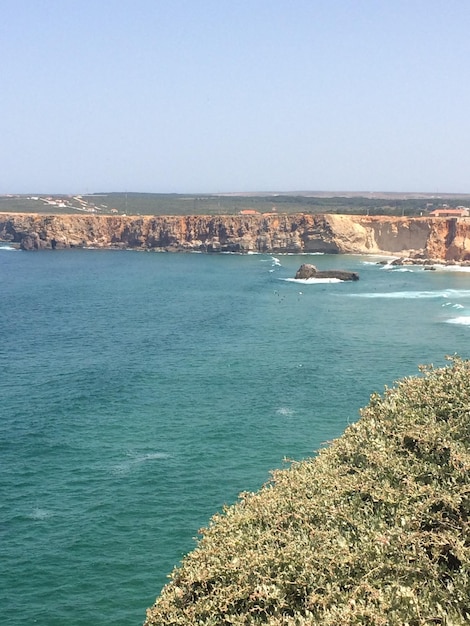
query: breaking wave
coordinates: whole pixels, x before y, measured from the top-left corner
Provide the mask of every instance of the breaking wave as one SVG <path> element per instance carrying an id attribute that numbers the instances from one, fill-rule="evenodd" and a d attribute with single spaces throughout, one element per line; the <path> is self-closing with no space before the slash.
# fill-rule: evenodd
<path id="1" fill-rule="evenodd" d="M 466 298 L 470 298 L 470 290 L 457 290 L 447 289 L 449 290 L 426 291 L 422 290 L 412 291 L 373 292 L 361 293 L 355 293 L 345 294 L 350 297 L 369 298 L 407 299 L 417 299 L 421 298 L 426 299 L 436 299 L 457 297 Z"/>
<path id="2" fill-rule="evenodd" d="M 279 279 L 284 281 L 289 282 L 304 284 L 319 284 L 338 283 L 347 282 L 336 278 L 313 278 L 303 279 L 287 278 Z"/>
<path id="3" fill-rule="evenodd" d="M 457 317 L 446 320 L 446 323 L 461 325 L 470 326 L 470 316 L 460 316 L 458 317 Z"/>

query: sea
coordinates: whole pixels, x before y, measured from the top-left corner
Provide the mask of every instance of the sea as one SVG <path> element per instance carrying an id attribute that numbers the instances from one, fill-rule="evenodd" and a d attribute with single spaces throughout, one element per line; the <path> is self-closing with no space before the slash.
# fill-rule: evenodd
<path id="1" fill-rule="evenodd" d="M 402 377 L 419 374 L 419 364 L 445 365 L 447 355 L 470 356 L 470 273 L 461 268 L 395 267 L 388 258 L 344 255 L 304 255 L 149 253 L 126 250 L 67 250 L 24 252 L 5 243 L 0 248 L 0 623 L 8 625 L 76 626 L 139 625 L 173 569 L 194 546 L 200 528 L 208 524 L 212 515 L 234 502 L 240 492 L 257 490 L 270 479 L 270 471 L 313 456 L 355 421 L 373 392 L 381 392 Z M 320 269 L 342 269 L 359 272 L 359 282 L 293 279 L 301 263 L 313 263 Z"/>

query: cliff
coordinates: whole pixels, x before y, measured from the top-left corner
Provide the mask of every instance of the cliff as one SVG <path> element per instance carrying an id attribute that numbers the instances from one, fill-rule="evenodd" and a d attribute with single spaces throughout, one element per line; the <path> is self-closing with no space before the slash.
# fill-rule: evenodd
<path id="1" fill-rule="evenodd" d="M 254 251 L 271 253 L 288 252 L 317 252 L 332 253 L 389 254 L 450 261 L 464 261 L 470 259 L 470 218 L 419 218 L 325 214 L 321 215 L 296 214 L 287 216 L 281 214 L 245 216 L 238 215 L 216 216 L 114 216 L 92 215 L 52 215 L 0 213 L 0 240 L 16 243 L 24 250 L 78 247 L 118 247 L 167 251 L 244 252 Z"/>

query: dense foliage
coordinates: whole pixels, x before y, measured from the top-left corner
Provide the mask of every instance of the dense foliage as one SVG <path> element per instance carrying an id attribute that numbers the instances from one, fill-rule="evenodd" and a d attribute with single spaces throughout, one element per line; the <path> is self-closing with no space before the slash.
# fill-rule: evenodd
<path id="1" fill-rule="evenodd" d="M 293 464 L 289 469 L 274 472 L 272 481 L 257 493 L 243 493 L 237 503 L 214 517 L 195 548 L 184 560 L 147 615 L 146 625 L 240 625 L 259 624 L 300 626 L 310 624 L 332 626 L 357 624 L 415 626 L 432 624 L 453 625 L 470 624 L 470 362 L 454 358 L 447 368 L 422 367 L 422 376 L 404 379 L 380 396 L 374 394 L 357 423 L 348 427 L 344 435 L 318 454 L 317 458 Z"/>

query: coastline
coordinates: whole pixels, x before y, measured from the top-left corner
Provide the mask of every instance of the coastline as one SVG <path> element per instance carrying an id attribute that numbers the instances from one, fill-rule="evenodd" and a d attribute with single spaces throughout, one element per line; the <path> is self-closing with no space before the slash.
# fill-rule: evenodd
<path id="1" fill-rule="evenodd" d="M 401 217 L 323 214 L 277 214 L 249 216 L 236 215 L 214 216 L 201 215 L 183 216 L 149 216 L 59 215 L 15 213 L 0 213 L 0 241 L 25 250 L 80 248 L 134 249 L 160 252 L 251 253 L 285 253 L 298 254 L 307 253 L 383 255 L 405 259 L 402 263 L 425 264 L 470 264 L 470 218 Z"/>

